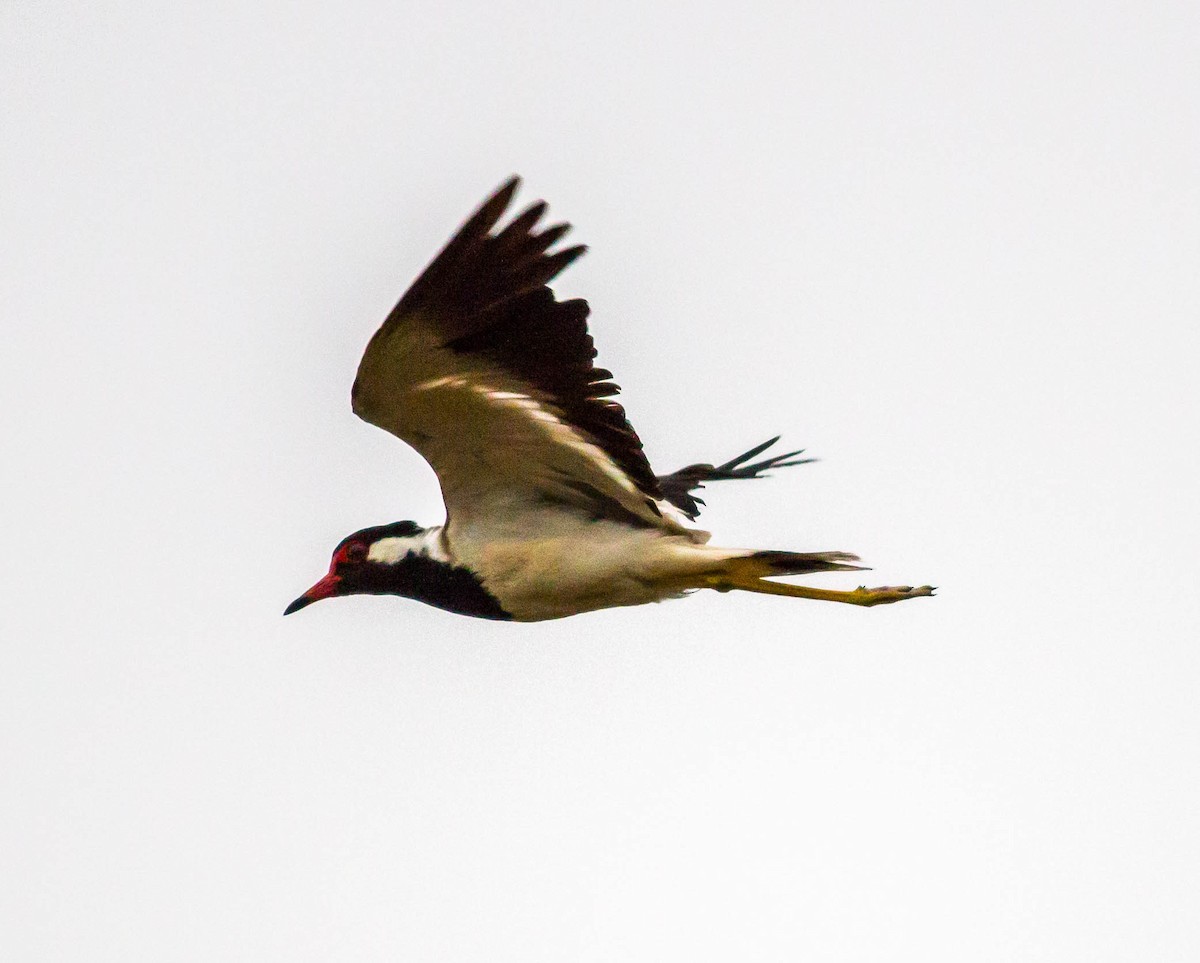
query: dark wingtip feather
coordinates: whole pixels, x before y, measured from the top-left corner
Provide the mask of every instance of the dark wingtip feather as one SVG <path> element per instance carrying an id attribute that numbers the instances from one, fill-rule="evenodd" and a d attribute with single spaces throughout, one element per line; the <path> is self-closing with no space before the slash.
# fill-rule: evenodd
<path id="1" fill-rule="evenodd" d="M 728 471 L 739 467 L 745 462 L 761 453 L 779 441 L 781 436 L 777 435 L 719 466 L 717 470 L 722 471 Z"/>
<path id="2" fill-rule="evenodd" d="M 493 199 L 502 195 L 506 196 L 505 205 L 512 199 L 522 182 L 522 178 L 517 174 L 513 174 L 500 186 L 494 194 Z"/>
<path id="3" fill-rule="evenodd" d="M 546 250 L 562 237 L 571 230 L 570 223 L 563 222 L 552 226 L 531 238 L 531 247 L 536 250 L 542 251 Z"/>
<path id="4" fill-rule="evenodd" d="M 794 458 L 804 450 L 791 451 L 783 454 L 770 456 L 749 464 L 747 462 L 764 452 L 779 441 L 781 436 L 777 435 L 718 466 L 706 463 L 690 465 L 669 475 L 659 476 L 658 480 L 665 497 L 691 519 L 698 517 L 700 501 L 691 492 L 703 487 L 703 481 L 744 480 L 766 477 L 761 473 L 777 468 L 810 463 L 817 460 L 812 458 Z"/>
<path id="5" fill-rule="evenodd" d="M 587 246 L 582 244 L 570 247 L 545 257 L 536 271 L 535 276 L 539 279 L 539 283 L 547 283 L 588 250 Z"/>
<path id="6" fill-rule="evenodd" d="M 487 233 L 504 214 L 511 202 L 521 182 L 520 176 L 513 175 L 486 200 L 474 216 L 469 219 L 460 234 L 475 233 Z"/>
<path id="7" fill-rule="evenodd" d="M 547 209 L 546 201 L 539 201 L 531 205 L 511 222 L 496 237 L 497 243 L 504 244 L 510 242 L 523 241 Z"/>
<path id="8" fill-rule="evenodd" d="M 588 250 L 587 244 L 579 244 L 565 249 L 549 256 L 550 260 L 563 262 L 564 266 L 583 254 Z"/>

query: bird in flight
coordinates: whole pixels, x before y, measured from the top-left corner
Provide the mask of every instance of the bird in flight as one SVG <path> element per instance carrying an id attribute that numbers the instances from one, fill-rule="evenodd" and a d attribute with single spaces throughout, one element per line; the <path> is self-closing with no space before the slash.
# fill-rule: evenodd
<path id="1" fill-rule="evenodd" d="M 520 182 L 514 176 L 485 201 L 404 294 L 366 347 L 352 391 L 353 412 L 415 448 L 432 466 L 440 482 L 447 514 L 445 524 L 428 528 L 404 521 L 362 529 L 337 544 L 328 573 L 284 611 L 287 615 L 323 598 L 356 594 L 398 594 L 462 615 L 499 620 L 536 621 L 677 598 L 699 589 L 734 590 L 873 606 L 933 594 L 933 587 L 894 586 L 835 591 L 775 581 L 773 577 L 860 569 L 851 553 L 732 549 L 710 546 L 708 533 L 693 526 L 703 501 L 693 493 L 707 481 L 758 478 L 765 470 L 803 463 L 798 451 L 756 459 L 779 439 L 772 439 L 721 465 L 699 464 L 656 476 L 622 407 L 611 398 L 619 392 L 610 371 L 594 366 L 596 351 L 587 328 L 588 302 L 557 299 L 548 284 L 587 249 L 582 244 L 550 252 L 570 226 L 537 227 L 548 206 L 540 200 L 498 229 Z"/>

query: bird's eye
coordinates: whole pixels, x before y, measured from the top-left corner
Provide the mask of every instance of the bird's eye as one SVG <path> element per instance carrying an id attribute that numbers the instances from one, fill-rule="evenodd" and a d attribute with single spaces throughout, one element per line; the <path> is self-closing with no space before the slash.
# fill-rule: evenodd
<path id="1" fill-rule="evenodd" d="M 347 561 L 356 563 L 364 561 L 368 554 L 367 547 L 361 543 L 354 543 L 347 547 L 345 557 Z"/>

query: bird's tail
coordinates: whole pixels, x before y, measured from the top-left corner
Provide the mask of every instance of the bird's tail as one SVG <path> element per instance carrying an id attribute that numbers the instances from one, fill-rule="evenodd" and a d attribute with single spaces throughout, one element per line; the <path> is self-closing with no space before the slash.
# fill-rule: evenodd
<path id="1" fill-rule="evenodd" d="M 859 556 L 844 552 L 803 553 L 767 550 L 759 551 L 727 559 L 725 572 L 740 581 L 775 576 L 795 575 L 819 572 L 865 570 L 861 565 L 847 564 L 860 561 Z"/>

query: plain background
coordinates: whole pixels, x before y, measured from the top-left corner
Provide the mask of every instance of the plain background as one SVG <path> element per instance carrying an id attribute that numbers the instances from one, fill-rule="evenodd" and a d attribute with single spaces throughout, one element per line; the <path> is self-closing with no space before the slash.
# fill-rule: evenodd
<path id="1" fill-rule="evenodd" d="M 1200 957 L 1197 527 L 1197 321 L 1200 316 L 1200 18 L 1193 3 L 839 4 L 556 3 L 6 3 L 0 6 L 3 472 L 0 955 L 9 960 L 425 960 L 1190 961 Z M 404 287 L 484 195 L 514 171 L 593 249 L 557 283 L 561 295 L 589 297 L 597 342 L 658 470 L 728 457 L 775 433 L 823 460 L 759 482 L 709 487 L 705 523 L 725 545 L 860 552 L 875 584 L 933 581 L 941 597 L 872 610 L 755 596 L 704 596 L 532 626 L 486 624 L 389 597 L 329 601 L 284 620 L 281 609 L 324 572 L 336 540 L 364 524 L 443 518 L 435 478 L 415 454 L 350 414 L 348 392 L 361 348 Z"/>

